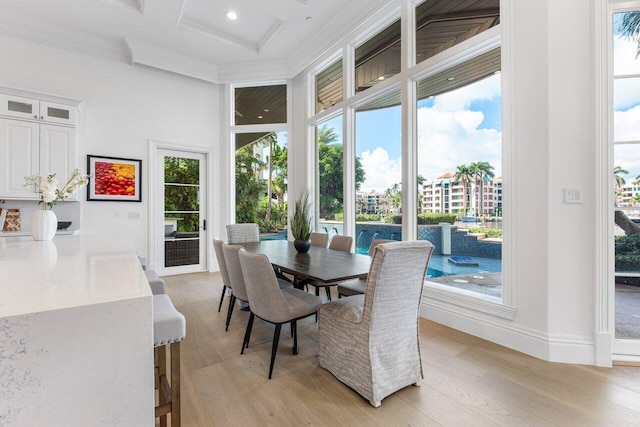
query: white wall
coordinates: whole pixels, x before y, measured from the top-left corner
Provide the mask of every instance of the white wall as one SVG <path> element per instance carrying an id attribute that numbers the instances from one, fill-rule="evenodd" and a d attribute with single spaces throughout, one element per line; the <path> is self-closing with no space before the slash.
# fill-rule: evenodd
<path id="1" fill-rule="evenodd" d="M 85 113 L 81 119 L 78 141 L 79 166 L 86 170 L 86 154 L 142 159 L 142 203 L 82 201 L 82 233 L 121 233 L 130 236 L 136 250 L 141 256 L 147 256 L 148 250 L 149 185 L 148 139 L 209 148 L 216 150 L 220 140 L 220 86 L 141 66 L 133 66 L 124 62 L 118 63 L 32 43 L 9 37 L 0 36 L 0 55 L 3 65 L 0 69 L 0 85 L 63 96 L 84 101 Z M 139 212 L 140 220 L 128 220 L 128 212 Z M 118 213 L 121 219 L 113 218 Z M 86 199 L 84 192 L 80 197 Z"/>

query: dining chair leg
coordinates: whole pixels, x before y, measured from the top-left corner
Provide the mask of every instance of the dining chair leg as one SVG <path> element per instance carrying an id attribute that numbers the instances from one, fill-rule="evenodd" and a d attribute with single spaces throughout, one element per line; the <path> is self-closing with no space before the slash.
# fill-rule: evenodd
<path id="1" fill-rule="evenodd" d="M 235 305 L 236 297 L 232 294 L 230 298 L 229 306 L 228 311 L 226 322 L 225 332 L 226 331 L 228 331 L 228 329 L 233 310 Z"/>
<path id="2" fill-rule="evenodd" d="M 248 321 L 242 348 L 241 353 L 242 355 L 243 353 L 245 348 L 248 348 L 250 335 L 251 335 L 252 325 L 254 320 L 254 316 L 253 312 L 252 312 Z"/>
<path id="3" fill-rule="evenodd" d="M 274 334 L 272 348 L 271 360 L 270 365 L 269 374 L 268 378 L 271 379 L 272 377 L 272 373 L 275 359 L 277 352 L 277 350 L 280 334 L 282 324 L 276 324 Z"/>
<path id="4" fill-rule="evenodd" d="M 331 295 L 330 287 L 328 286 L 325 287 L 325 288 L 328 300 L 329 301 L 331 301 L 332 300 Z"/>
<path id="5" fill-rule="evenodd" d="M 293 354 L 295 355 L 299 354 L 297 331 L 297 322 L 298 321 L 294 320 L 291 322 L 293 337 L 294 341 L 293 348 Z"/>
<path id="6" fill-rule="evenodd" d="M 223 285 L 222 293 L 221 295 L 218 311 L 219 313 L 221 310 L 222 305 L 225 293 L 227 288 Z"/>
<path id="7" fill-rule="evenodd" d="M 318 296 L 319 296 L 319 287 L 317 286 L 315 286 L 315 295 Z"/>
<path id="8" fill-rule="evenodd" d="M 291 332 L 290 330 L 291 334 L 292 339 L 294 336 L 295 323 L 294 322 L 296 321 L 291 321 L 291 328 L 290 326 Z"/>

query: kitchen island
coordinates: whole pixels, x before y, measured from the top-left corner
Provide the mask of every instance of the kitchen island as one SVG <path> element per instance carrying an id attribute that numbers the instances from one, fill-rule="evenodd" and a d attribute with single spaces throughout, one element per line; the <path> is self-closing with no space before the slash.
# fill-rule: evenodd
<path id="1" fill-rule="evenodd" d="M 34 241 L 29 237 L 0 237 L 0 426 L 86 426 L 91 425 L 154 426 L 152 298 L 149 286 L 132 245 L 126 237 L 87 235 L 58 235 L 51 241 Z"/>

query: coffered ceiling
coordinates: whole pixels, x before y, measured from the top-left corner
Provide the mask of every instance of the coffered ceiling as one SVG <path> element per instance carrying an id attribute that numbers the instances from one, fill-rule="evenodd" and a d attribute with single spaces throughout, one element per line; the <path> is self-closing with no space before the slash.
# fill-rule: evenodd
<path id="1" fill-rule="evenodd" d="M 283 78 L 295 75 L 342 39 L 355 27 L 373 16 L 393 0 L 41 0 L 0 0 L 0 33 L 83 53 L 141 64 L 219 83 L 226 82 Z M 224 14 L 231 10 L 237 13 L 237 20 L 231 21 Z"/>

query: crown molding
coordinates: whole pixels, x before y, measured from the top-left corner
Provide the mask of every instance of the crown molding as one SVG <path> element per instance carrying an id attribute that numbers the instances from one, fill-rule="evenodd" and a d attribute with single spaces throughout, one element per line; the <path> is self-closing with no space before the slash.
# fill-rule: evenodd
<path id="1" fill-rule="evenodd" d="M 82 54 L 119 61 L 128 60 L 126 48 L 121 41 L 106 38 L 87 33 L 81 34 L 77 31 L 63 26 L 52 24 L 44 20 L 32 18 L 15 12 L 0 8 L 0 33 L 30 41 Z"/>
<path id="2" fill-rule="evenodd" d="M 218 83 L 236 83 L 250 81 L 256 81 L 279 80 L 293 77 L 291 68 L 289 66 L 287 61 L 283 60 L 281 61 L 260 61 L 236 64 L 218 65 Z"/>
<path id="3" fill-rule="evenodd" d="M 195 60 L 191 58 L 175 54 L 168 55 L 167 51 L 129 39 L 124 40 L 131 54 L 131 60 L 132 64 L 139 64 L 183 75 L 214 83 L 218 83 L 218 66 Z"/>
<path id="4" fill-rule="evenodd" d="M 218 41 L 237 47 L 248 49 L 254 52 L 258 52 L 260 48 L 256 45 L 243 39 L 221 32 L 194 22 L 182 17 L 178 25 L 178 28 Z"/>

